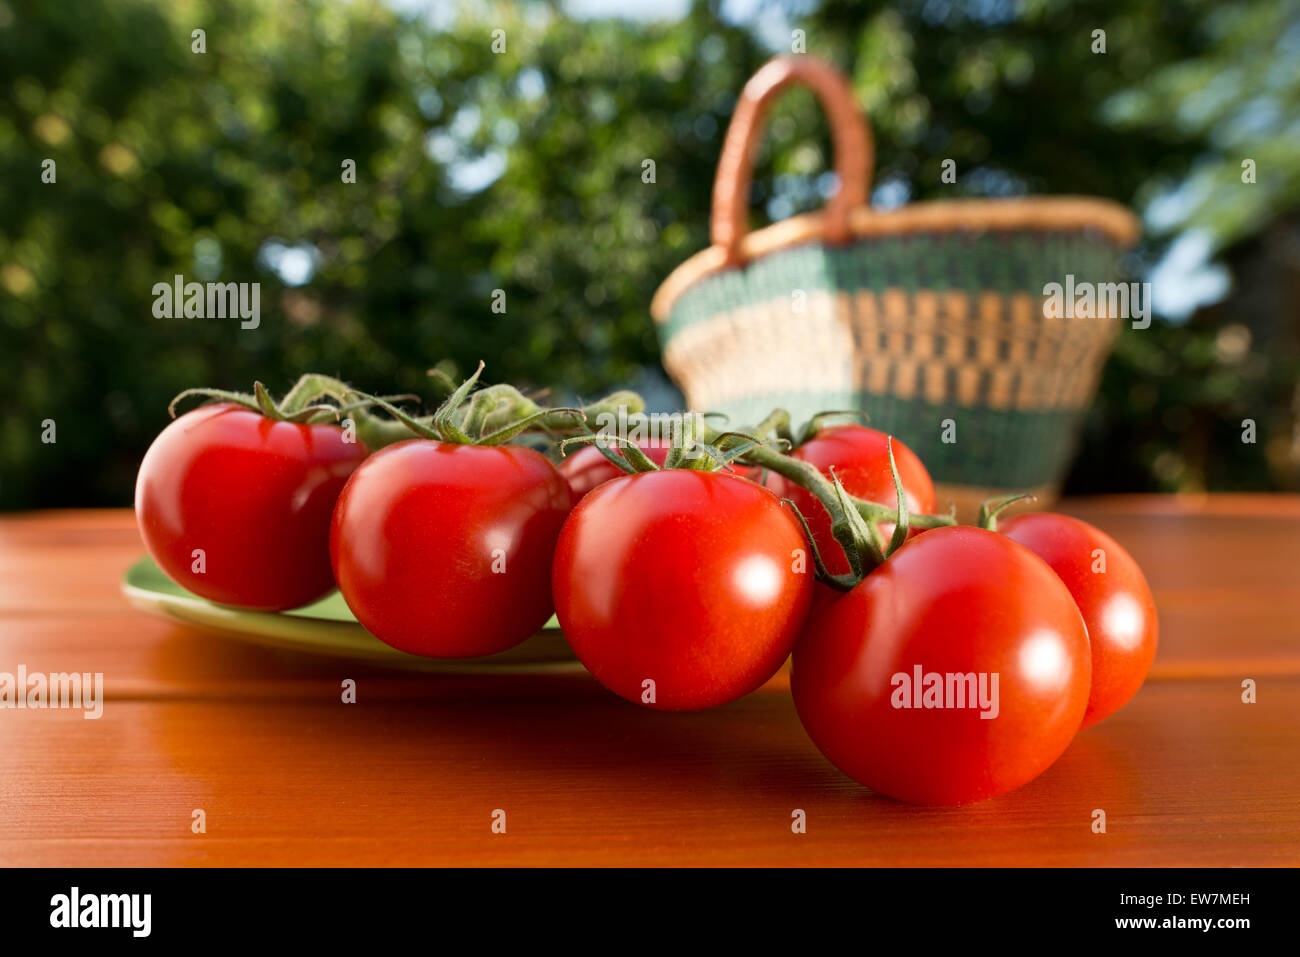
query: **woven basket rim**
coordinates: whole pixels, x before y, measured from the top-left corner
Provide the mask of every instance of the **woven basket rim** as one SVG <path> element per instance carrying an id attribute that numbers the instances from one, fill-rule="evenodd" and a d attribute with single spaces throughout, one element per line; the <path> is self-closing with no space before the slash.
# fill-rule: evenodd
<path id="1" fill-rule="evenodd" d="M 1111 200 L 1078 196 L 923 201 L 884 211 L 862 206 L 851 213 L 850 225 L 854 239 L 923 233 L 982 232 L 1069 232 L 1090 228 L 1102 232 L 1125 248 L 1132 246 L 1140 234 L 1140 221 L 1128 208 Z M 651 314 L 656 322 L 665 322 L 678 299 L 696 282 L 730 267 L 723 247 L 715 245 L 696 253 L 673 270 L 656 291 L 651 304 Z M 817 211 L 792 217 L 747 234 L 741 247 L 746 263 L 785 248 L 821 239 L 824 233 L 823 212 Z"/>

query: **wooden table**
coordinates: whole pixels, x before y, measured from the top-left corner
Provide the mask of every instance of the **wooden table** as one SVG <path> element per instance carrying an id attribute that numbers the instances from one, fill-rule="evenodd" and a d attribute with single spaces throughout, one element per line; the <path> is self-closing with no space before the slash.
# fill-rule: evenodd
<path id="1" fill-rule="evenodd" d="M 920 809 L 874 795 L 844 777 L 817 753 L 797 723 L 784 673 L 743 701 L 708 712 L 676 715 L 647 711 L 617 699 L 585 676 L 420 677 L 260 649 L 133 611 L 118 594 L 120 573 L 142 550 L 130 511 L 78 511 L 0 516 L 0 672 L 104 672 L 108 698 L 99 721 L 72 710 L 0 711 L 0 865 L 750 864 L 945 865 L 1292 865 L 1300 861 L 1300 497 L 1230 496 L 1195 499 L 1135 497 L 1067 502 L 1065 510 L 1101 525 L 1131 550 L 1149 575 L 1161 613 L 1161 648 L 1147 685 L 1121 713 L 1082 734 L 1048 773 L 1009 796 L 962 809 Z M 342 679 L 358 680 L 358 704 L 340 703 Z M 791 833 L 793 810 L 807 812 L 807 834 Z M 1245 678 L 1257 681 L 1258 703 L 1241 702 Z M 1090 829 L 1096 808 L 1107 811 L 1107 834 Z M 206 834 L 191 833 L 195 808 L 206 813 Z M 492 833 L 495 809 L 506 810 L 506 834 Z"/>

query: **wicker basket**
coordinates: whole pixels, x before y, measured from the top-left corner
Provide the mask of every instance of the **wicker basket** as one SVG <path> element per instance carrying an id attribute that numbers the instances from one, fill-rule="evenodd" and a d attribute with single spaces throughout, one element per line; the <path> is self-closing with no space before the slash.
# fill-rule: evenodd
<path id="1" fill-rule="evenodd" d="M 1075 197 L 925 202 L 877 213 L 866 204 L 873 157 L 870 133 L 843 75 L 824 62 L 802 56 L 773 59 L 749 81 L 740 97 L 726 137 L 714 187 L 710 247 L 683 263 L 664 281 L 651 305 L 663 345 L 664 364 L 694 410 L 725 412 L 737 423 L 755 423 L 776 406 L 786 407 L 797 424 L 820 410 L 858 408 L 868 413 L 875 426 L 897 435 L 918 453 L 934 475 L 942 499 L 953 499 L 963 512 L 987 496 L 1023 489 L 1051 501 L 1075 452 L 1081 421 L 1095 393 L 1098 375 L 1118 329 L 1119 318 L 1050 318 L 1043 313 L 1044 289 L 1047 283 L 1116 282 L 1118 256 L 1138 235 L 1138 222 L 1126 208 L 1107 201 Z M 793 84 L 806 84 L 817 94 L 830 119 L 840 188 L 821 212 L 796 217 L 749 234 L 747 190 L 766 112 L 779 93 Z"/>

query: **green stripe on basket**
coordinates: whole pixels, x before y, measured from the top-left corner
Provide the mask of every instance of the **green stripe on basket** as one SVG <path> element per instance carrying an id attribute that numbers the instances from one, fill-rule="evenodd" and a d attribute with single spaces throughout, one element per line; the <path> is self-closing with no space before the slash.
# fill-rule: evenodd
<path id="1" fill-rule="evenodd" d="M 759 422 L 776 406 L 789 410 L 797 434 L 810 416 L 823 410 L 858 408 L 869 414 L 871 426 L 897 436 L 922 459 L 935 481 L 962 485 L 1025 489 L 1055 483 L 1067 469 L 1076 451 L 1078 427 L 1086 410 L 1001 410 L 932 403 L 864 393 L 772 393 L 734 400 L 718 408 L 696 411 L 719 411 L 728 414 L 732 428 Z M 945 419 L 954 421 L 956 442 L 942 442 Z"/>
<path id="2" fill-rule="evenodd" d="M 1088 230 L 978 233 L 951 232 L 866 238 L 833 248 L 816 241 L 767 254 L 742 269 L 726 269 L 696 282 L 679 297 L 659 332 L 665 346 L 687 327 L 727 321 L 737 310 L 754 307 L 771 314 L 774 303 L 793 302 L 794 293 L 916 292 L 966 293 L 974 302 L 981 293 L 1041 295 L 1044 286 L 1074 275 L 1076 283 L 1115 281 L 1119 248 L 1103 234 Z M 774 392 L 731 402 L 719 409 L 740 423 L 760 421 L 775 405 L 789 408 L 796 423 L 823 409 L 859 407 L 870 413 L 876 426 L 898 435 L 922 457 L 938 482 L 1023 489 L 1060 481 L 1073 455 L 1084 410 L 1075 408 L 1008 409 L 962 406 L 855 392 Z M 947 445 L 940 440 L 941 423 L 950 417 L 957 424 L 957 443 Z M 726 353 L 710 358 L 725 367 Z"/>
<path id="3" fill-rule="evenodd" d="M 922 234 L 862 239 L 844 246 L 833 247 L 814 242 L 783 249 L 759 258 L 743 269 L 727 269 L 698 280 L 679 297 L 659 331 L 665 343 L 683 329 L 747 306 L 779 301 L 791 302 L 795 289 L 806 293 L 869 290 L 880 294 L 890 289 L 965 292 L 973 296 L 983 292 L 1040 294 L 1048 282 L 1063 282 L 1067 274 L 1073 274 L 1077 282 L 1105 282 L 1115 280 L 1118 251 L 1115 244 L 1100 234 L 1082 231 L 1056 232 L 968 234 L 964 233 Z"/>

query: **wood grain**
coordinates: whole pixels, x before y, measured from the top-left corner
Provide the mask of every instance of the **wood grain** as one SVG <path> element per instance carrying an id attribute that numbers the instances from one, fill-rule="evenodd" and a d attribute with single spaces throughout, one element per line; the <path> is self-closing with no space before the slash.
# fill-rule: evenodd
<path id="1" fill-rule="evenodd" d="M 0 671 L 103 671 L 108 693 L 102 719 L 86 720 L 76 711 L 0 711 L 0 865 L 380 865 L 393 864 L 1294 865 L 1300 862 L 1300 600 L 1294 571 L 1300 561 L 1300 510 L 1295 499 L 1260 497 L 1196 503 L 1128 498 L 1066 502 L 1063 509 L 1101 525 L 1132 550 L 1150 576 L 1162 617 L 1162 644 L 1152 679 L 1122 712 L 1080 735 L 1054 768 L 1020 791 L 970 808 L 913 808 L 870 793 L 842 776 L 820 756 L 799 727 L 782 675 L 740 703 L 698 714 L 664 715 L 625 704 L 584 676 L 434 677 L 389 673 L 265 650 L 133 612 L 117 594 L 118 579 L 141 549 L 129 511 L 23 514 L 0 519 Z M 358 680 L 358 704 L 340 703 L 341 678 Z M 1241 703 L 1241 679 L 1258 681 L 1258 704 Z M 795 808 L 807 812 L 808 833 L 790 832 Z M 191 813 L 206 812 L 207 834 L 191 834 Z M 507 834 L 492 834 L 491 813 L 506 811 Z M 1092 833 L 1092 813 L 1106 811 L 1107 834 Z"/>

